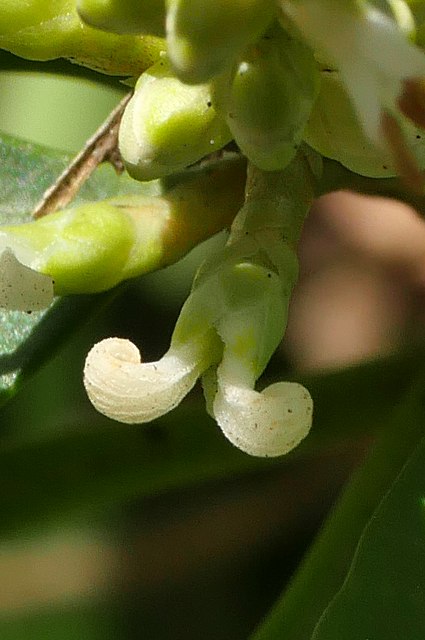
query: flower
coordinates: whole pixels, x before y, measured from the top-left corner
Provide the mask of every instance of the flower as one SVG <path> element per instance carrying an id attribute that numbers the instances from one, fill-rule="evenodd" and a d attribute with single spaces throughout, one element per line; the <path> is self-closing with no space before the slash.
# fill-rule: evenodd
<path id="1" fill-rule="evenodd" d="M 127 340 L 111 338 L 102 341 L 94 346 L 87 356 L 84 373 L 84 383 L 89 397 L 96 409 L 109 417 L 124 423 L 142 423 L 151 421 L 176 407 L 194 385 L 198 377 L 202 374 L 208 409 L 226 436 L 235 446 L 252 455 L 265 457 L 282 455 L 298 445 L 310 429 L 312 416 L 312 400 L 307 390 L 299 384 L 286 382 L 270 385 L 261 394 L 254 390 L 255 383 L 281 338 L 284 330 L 287 302 L 281 297 L 280 277 L 264 267 L 243 259 L 235 263 L 223 261 L 219 268 L 203 277 L 199 286 L 195 288 L 182 309 L 168 352 L 157 362 L 142 363 L 137 347 Z"/>
<path id="2" fill-rule="evenodd" d="M 298 265 L 295 249 L 304 217 L 309 210 L 313 194 L 314 175 L 309 161 L 302 151 L 293 162 L 281 172 L 264 172 L 249 164 L 245 203 L 234 220 L 226 246 L 204 262 L 195 278 L 191 292 L 182 309 L 173 333 L 170 348 L 161 359 L 153 363 L 142 363 L 138 349 L 130 342 L 117 338 L 107 339 L 94 346 L 87 357 L 84 375 L 84 383 L 90 399 L 96 408 L 109 417 L 128 423 L 147 422 L 166 413 L 175 407 L 201 377 L 208 410 L 229 440 L 243 451 L 256 456 L 275 456 L 284 454 L 299 444 L 308 432 L 312 422 L 312 400 L 307 390 L 299 384 L 288 382 L 273 384 L 260 393 L 255 390 L 255 384 L 285 333 L 290 296 L 298 274 Z"/>
<path id="3" fill-rule="evenodd" d="M 411 149 L 407 145 L 404 128 L 408 121 L 421 128 L 425 128 L 425 55 L 419 48 L 412 44 L 406 36 L 406 12 L 409 8 L 402 2 L 405 12 L 397 11 L 395 15 L 399 22 L 362 0 L 322 0 L 283 0 L 282 7 L 287 16 L 292 19 L 319 56 L 336 67 L 349 95 L 363 129 L 369 139 L 378 147 L 386 146 L 390 151 L 397 169 L 415 189 L 423 189 L 423 178 Z"/>

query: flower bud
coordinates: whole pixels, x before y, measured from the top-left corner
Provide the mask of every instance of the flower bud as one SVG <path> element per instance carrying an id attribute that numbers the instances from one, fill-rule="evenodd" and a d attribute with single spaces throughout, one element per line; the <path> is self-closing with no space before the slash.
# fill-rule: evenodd
<path id="1" fill-rule="evenodd" d="M 178 405 L 194 385 L 204 366 L 205 353 L 208 349 L 208 342 L 198 344 L 194 342 L 189 346 L 170 349 L 158 362 L 142 363 L 139 351 L 135 345 L 129 341 L 117 338 L 108 338 L 93 346 L 87 357 L 84 370 L 84 384 L 89 398 L 98 411 L 111 418 L 124 423 L 141 423 L 148 422 L 168 412 Z"/>
<path id="2" fill-rule="evenodd" d="M 245 171 L 245 162 L 233 157 L 192 171 L 184 179 L 169 187 L 157 183 L 146 188 L 138 183 L 132 184 L 133 194 L 115 196 L 105 201 L 94 202 L 63 210 L 22 225 L 0 226 L 0 252 L 9 247 L 23 265 L 52 277 L 55 282 L 55 293 L 59 295 L 99 292 L 114 286 L 126 279 L 132 278 L 175 262 L 196 245 L 229 225 L 243 200 L 242 181 Z M 145 190 L 165 193 L 154 196 L 143 195 Z"/>
<path id="3" fill-rule="evenodd" d="M 94 29 L 83 23 L 77 13 L 74 0 L 27 0 L 23 3 L 12 0 L 0 0 L 0 48 L 4 49 L 24 58 L 43 61 L 64 57 L 77 63 L 110 75 L 137 76 L 145 69 L 153 64 L 165 47 L 164 40 L 153 36 L 116 35 Z"/>
<path id="4" fill-rule="evenodd" d="M 264 170 L 272 171 L 282 169 L 293 159 L 301 142 L 306 124 L 319 88 L 319 75 L 316 62 L 310 49 L 302 42 L 275 25 L 254 45 L 250 47 L 238 61 L 233 76 L 228 74 L 217 81 L 215 98 L 218 110 L 225 115 L 226 121 L 237 143 L 243 152 L 255 165 Z"/>
<path id="5" fill-rule="evenodd" d="M 167 42 L 170 59 L 178 77 L 186 83 L 199 83 L 206 82 L 232 64 L 237 55 L 251 42 L 257 39 L 268 26 L 276 12 L 275 0 L 168 0 L 167 24 Z"/>
<path id="6" fill-rule="evenodd" d="M 210 413 L 216 420 L 226 437 L 236 446 L 252 456 L 277 456 L 286 453 L 300 442 L 310 430 L 312 413 L 312 401 L 308 392 L 300 385 L 292 383 L 278 383 L 270 386 L 261 393 L 255 391 L 254 386 L 284 334 L 290 296 L 296 277 L 293 267 L 294 254 L 288 247 L 288 268 L 280 277 L 272 270 L 251 261 L 243 261 L 223 269 L 220 278 L 223 312 L 214 324 L 224 346 L 222 360 L 215 372 L 212 368 L 207 372 L 204 389 Z"/>
<path id="7" fill-rule="evenodd" d="M 134 94 L 125 110 L 120 127 L 119 138 L 120 151 L 126 167 L 131 176 L 139 180 L 149 180 L 175 173 L 225 145 L 232 137 L 228 127 L 212 106 L 211 90 L 208 84 L 192 86 L 185 85 L 174 76 L 166 59 L 162 58 L 139 78 Z"/>
<path id="8" fill-rule="evenodd" d="M 274 457 L 286 454 L 298 445 L 306 436 L 311 428 L 313 407 L 313 402 L 308 391 L 300 384 L 288 382 L 280 382 L 269 386 L 260 393 L 248 388 L 220 381 L 213 405 L 213 413 L 225 436 L 237 447 L 250 455 L 262 457 Z"/>

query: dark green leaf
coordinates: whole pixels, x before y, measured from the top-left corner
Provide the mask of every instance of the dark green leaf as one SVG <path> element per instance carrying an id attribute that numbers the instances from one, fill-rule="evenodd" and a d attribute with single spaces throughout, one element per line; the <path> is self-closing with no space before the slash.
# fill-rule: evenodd
<path id="1" fill-rule="evenodd" d="M 425 634 L 425 438 L 413 454 L 370 520 L 362 536 L 344 585 L 324 613 L 312 636 L 314 640 L 355 640 L 366 638 L 377 640 L 422 640 Z"/>
<path id="2" fill-rule="evenodd" d="M 122 637 L 118 628 L 118 613 L 108 603 L 89 605 L 82 603 L 75 603 L 55 609 L 49 607 L 35 608 L 30 612 L 17 612 L 13 615 L 0 617 L 0 635 L 3 640 L 117 640 Z"/>
<path id="3" fill-rule="evenodd" d="M 425 378 L 421 374 L 405 397 L 404 401 L 399 403 L 364 464 L 354 476 L 341 497 L 339 502 L 289 587 L 263 624 L 253 636 L 253 640 L 311 640 L 314 629 L 329 604 L 340 590 L 350 570 L 356 550 L 364 530 L 375 516 L 376 511 L 424 435 L 425 415 Z M 381 636 L 356 635 L 356 640 L 381 640 Z M 326 636 L 326 640 L 333 638 L 350 638 L 342 631 L 339 635 Z M 416 636 L 411 637 L 401 634 L 407 640 L 416 640 Z M 394 560 L 390 555 L 386 561 L 390 563 Z"/>

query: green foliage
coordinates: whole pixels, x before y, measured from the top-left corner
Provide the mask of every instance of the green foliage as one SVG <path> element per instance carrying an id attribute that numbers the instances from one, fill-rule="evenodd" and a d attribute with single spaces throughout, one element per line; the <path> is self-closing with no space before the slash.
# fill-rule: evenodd
<path id="1" fill-rule="evenodd" d="M 424 510 L 425 489 L 423 477 L 423 468 L 425 460 L 425 441 L 422 439 L 407 461 L 365 528 L 343 585 L 320 619 L 312 637 L 316 640 L 338 638 L 343 634 L 347 639 L 370 635 L 380 638 L 397 639 L 401 637 L 420 638 L 425 627 L 423 600 L 425 591 L 425 558 L 424 553 L 425 543 Z"/>

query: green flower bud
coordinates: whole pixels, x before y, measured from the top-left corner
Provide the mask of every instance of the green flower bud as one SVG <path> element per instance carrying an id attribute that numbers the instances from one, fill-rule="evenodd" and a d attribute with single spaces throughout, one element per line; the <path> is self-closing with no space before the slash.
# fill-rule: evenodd
<path id="1" fill-rule="evenodd" d="M 156 35 L 161 37 L 165 35 L 165 0 L 77 0 L 77 7 L 78 12 L 83 21 L 92 27 L 120 34 L 135 34 L 139 33 Z"/>
<path id="2" fill-rule="evenodd" d="M 136 76 L 155 62 L 165 47 L 164 40 L 152 36 L 119 36 L 94 29 L 81 22 L 75 7 L 75 0 L 29 0 L 25 2 L 17 2 L 13 0 L 0 0 L 0 48 L 4 49 L 24 58 L 43 61 L 63 57 L 82 65 L 111 75 Z"/>
<path id="3" fill-rule="evenodd" d="M 310 49 L 302 42 L 289 35 L 278 26 L 274 26 L 253 46 L 239 59 L 233 77 L 229 75 L 217 81 L 215 97 L 218 110 L 223 113 L 234 138 L 245 155 L 261 169 L 273 171 L 284 168 L 293 158 L 301 142 L 306 124 L 319 88 L 319 75 L 316 62 Z"/>
<path id="4" fill-rule="evenodd" d="M 127 106 L 122 119 L 119 136 L 120 151 L 126 167 L 131 176 L 139 180 L 149 180 L 177 172 L 212 152 L 224 146 L 232 137 L 228 127 L 212 106 L 211 90 L 209 85 L 188 86 L 175 78 L 166 59 L 162 58 L 139 78 L 134 95 Z"/>
<path id="5" fill-rule="evenodd" d="M 199 83 L 207 81 L 233 63 L 237 55 L 251 42 L 259 37 L 268 26 L 276 12 L 276 3 L 272 0 L 168 0 L 167 27 L 167 42 L 170 59 L 179 78 L 188 83 Z"/>

